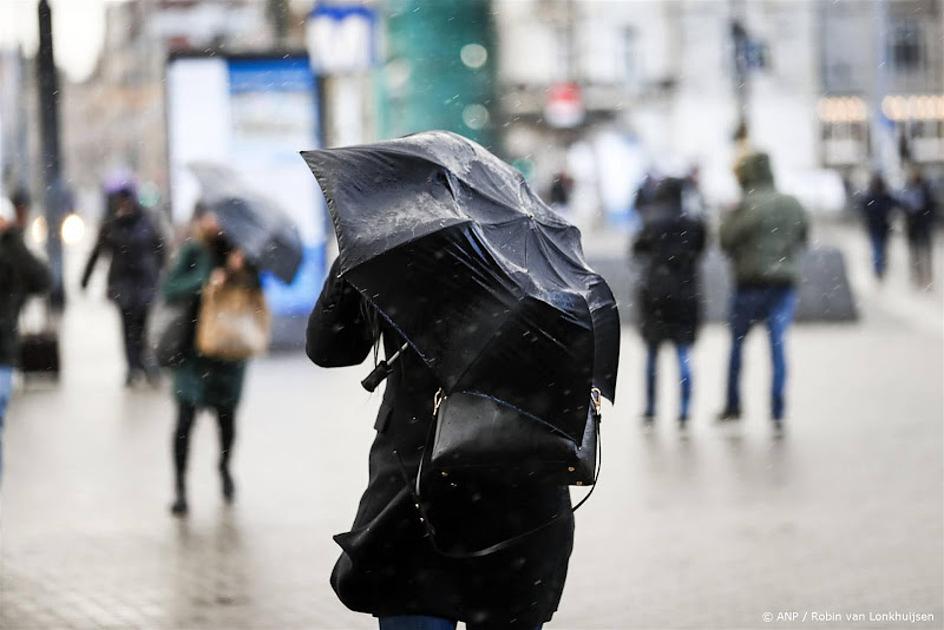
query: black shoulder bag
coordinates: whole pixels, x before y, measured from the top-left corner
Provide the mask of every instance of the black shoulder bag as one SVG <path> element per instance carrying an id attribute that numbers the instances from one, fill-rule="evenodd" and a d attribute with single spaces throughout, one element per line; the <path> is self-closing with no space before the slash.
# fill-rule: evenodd
<path id="1" fill-rule="evenodd" d="M 443 556 L 458 559 L 480 558 L 505 549 L 557 522 L 566 512 L 556 515 L 539 526 L 479 550 L 461 553 L 446 552 L 437 545 L 435 527 L 430 523 L 422 492 L 423 474 L 446 476 L 455 473 L 468 473 L 500 479 L 518 478 L 551 485 L 594 486 L 587 495 L 571 508 L 571 514 L 581 507 L 593 493 L 602 465 L 602 455 L 600 435 L 601 411 L 601 393 L 595 386 L 591 391 L 591 401 L 582 441 L 579 445 L 558 429 L 508 404 L 478 392 L 458 392 L 446 397 L 440 389 L 434 397 L 430 435 L 415 477 L 411 479 L 399 453 L 395 452 L 406 484 L 410 491 L 421 522 L 434 549 Z"/>

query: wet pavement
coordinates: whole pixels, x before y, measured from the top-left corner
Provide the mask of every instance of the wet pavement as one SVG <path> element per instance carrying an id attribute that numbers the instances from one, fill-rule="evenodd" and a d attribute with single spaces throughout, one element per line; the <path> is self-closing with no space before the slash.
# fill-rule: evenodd
<path id="1" fill-rule="evenodd" d="M 711 416 L 720 408 L 726 335 L 720 326 L 707 327 L 695 352 L 695 414 L 687 436 L 675 429 L 674 367 L 670 353 L 664 354 L 660 416 L 654 431 L 640 429 L 642 355 L 636 334 L 625 328 L 619 401 L 604 418 L 604 468 L 598 491 L 577 516 L 577 539 L 562 607 L 549 628 L 942 628 L 944 529 L 942 414 L 944 407 L 944 303 L 941 291 L 916 295 L 905 285 L 901 247 L 892 253 L 898 268 L 886 287 L 877 288 L 860 269 L 865 253 L 857 233 L 839 229 L 819 232 L 846 250 L 863 317 L 853 325 L 802 325 L 789 339 L 793 367 L 787 433 L 781 440 L 773 437 L 766 411 L 768 368 L 764 337 L 757 330 L 747 345 L 746 416 L 739 426 L 715 426 Z M 197 423 L 191 466 L 191 517 L 181 522 L 170 517 L 172 403 L 166 390 L 123 389 L 116 314 L 96 296 L 78 296 L 64 324 L 65 375 L 59 387 L 30 382 L 11 405 L 4 438 L 5 464 L 0 512 L 0 624 L 1 628 L 348 629 L 376 627 L 373 619 L 344 610 L 326 581 L 338 551 L 330 535 L 347 529 L 366 479 L 366 456 L 380 395 L 367 396 L 357 384 L 366 369 L 321 370 L 296 353 L 254 361 L 239 419 L 235 469 L 239 497 L 232 508 L 223 506 L 215 473 L 216 427 L 209 416 Z M 931 622 L 870 620 L 868 615 L 934 614 Z M 863 612 L 865 622 L 845 618 Z"/>

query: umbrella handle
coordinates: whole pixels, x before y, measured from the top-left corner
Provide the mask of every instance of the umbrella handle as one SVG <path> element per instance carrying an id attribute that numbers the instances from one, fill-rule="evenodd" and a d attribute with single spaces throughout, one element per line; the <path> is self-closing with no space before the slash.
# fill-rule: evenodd
<path id="1" fill-rule="evenodd" d="M 407 349 L 408 344 L 404 343 L 402 347 L 397 350 L 388 360 L 381 360 L 366 378 L 361 381 L 362 387 L 367 391 L 372 393 L 382 381 L 386 379 L 392 371 L 391 365 L 398 359 L 401 353 Z"/>
<path id="2" fill-rule="evenodd" d="M 361 381 L 362 387 L 367 391 L 372 393 L 383 380 L 385 380 L 392 370 L 385 360 L 381 360 L 374 369 L 370 372 L 366 378 Z"/>

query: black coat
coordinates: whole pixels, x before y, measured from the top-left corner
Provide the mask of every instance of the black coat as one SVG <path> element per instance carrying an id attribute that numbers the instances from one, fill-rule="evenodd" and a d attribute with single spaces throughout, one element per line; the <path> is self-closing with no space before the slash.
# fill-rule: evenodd
<path id="1" fill-rule="evenodd" d="M 343 551 L 332 573 L 331 584 L 342 602 L 352 610 L 383 616 L 423 614 L 463 621 L 475 628 L 532 628 L 549 619 L 559 604 L 573 542 L 573 521 L 568 490 L 561 487 L 484 483 L 480 480 L 445 478 L 423 479 L 424 494 L 429 500 L 429 518 L 437 530 L 437 546 L 459 553 L 480 549 L 538 526 L 558 514 L 565 514 L 557 522 L 508 549 L 480 559 L 449 559 L 432 549 L 405 480 L 414 477 L 428 437 L 432 419 L 433 397 L 439 385 L 416 354 L 407 351 L 393 365 L 376 422 L 377 434 L 369 455 L 369 484 L 361 499 L 351 531 L 334 536 Z M 335 263 L 308 323 L 307 354 L 318 366 L 329 367 L 361 364 L 370 351 L 375 338 L 369 309 L 354 288 L 338 277 Z M 403 343 L 386 325 L 380 327 L 388 355 Z M 395 452 L 402 458 L 405 474 Z"/>
<path id="2" fill-rule="evenodd" d="M 82 281 L 83 287 L 87 285 L 99 257 L 103 253 L 110 256 L 107 294 L 120 308 L 135 310 L 145 308 L 151 304 L 156 296 L 160 274 L 165 258 L 165 244 L 163 236 L 154 219 L 145 211 L 140 209 L 130 215 L 113 217 L 105 221 L 100 230 L 97 241 L 86 265 Z"/>
<path id="3" fill-rule="evenodd" d="M 887 236 L 890 230 L 893 213 L 898 204 L 895 198 L 887 192 L 877 193 L 867 192 L 861 201 L 861 210 L 866 227 L 870 234 L 883 236 Z"/>
<path id="4" fill-rule="evenodd" d="M 666 214 L 647 221 L 633 243 L 633 253 L 642 259 L 643 265 L 638 288 L 638 313 L 643 337 L 648 344 L 656 344 L 666 341 L 689 345 L 694 343 L 701 318 L 699 264 L 706 245 L 706 230 L 701 220 L 679 214 Z"/>
<path id="5" fill-rule="evenodd" d="M 47 266 L 29 251 L 23 240 L 22 231 L 16 227 L 0 233 L 0 365 L 13 365 L 17 359 L 17 343 L 20 312 L 28 296 L 49 291 L 51 284 L 51 275 Z"/>
<path id="6" fill-rule="evenodd" d="M 927 182 L 923 181 L 909 183 L 901 193 L 901 204 L 905 211 L 907 236 L 910 243 L 925 243 L 930 242 L 936 217 L 936 204 L 933 193 Z"/>

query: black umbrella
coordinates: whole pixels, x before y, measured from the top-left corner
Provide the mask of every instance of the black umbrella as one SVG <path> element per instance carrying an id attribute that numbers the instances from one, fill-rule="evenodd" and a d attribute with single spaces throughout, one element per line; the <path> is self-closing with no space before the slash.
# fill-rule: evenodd
<path id="1" fill-rule="evenodd" d="M 324 191 L 338 237 L 341 274 L 368 299 L 439 378 L 445 392 L 473 391 L 497 398 L 558 428 L 579 441 L 586 423 L 591 387 L 597 387 L 611 401 L 614 396 L 620 332 L 615 300 L 604 280 L 587 266 L 582 254 L 579 231 L 556 214 L 533 193 L 520 174 L 477 144 L 450 132 L 426 132 L 396 140 L 367 145 L 302 153 Z"/>
<path id="2" fill-rule="evenodd" d="M 259 268 L 273 273 L 287 283 L 292 281 L 302 261 L 303 245 L 296 225 L 275 202 L 246 186 L 237 173 L 227 166 L 213 163 L 198 162 L 189 164 L 189 168 L 200 184 L 202 201 L 217 215 L 224 234 L 231 243 L 243 251 L 251 262 Z"/>

